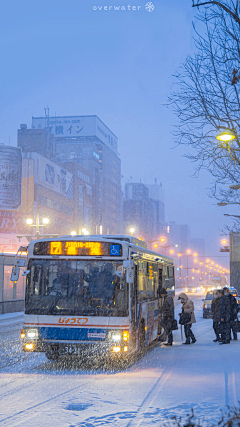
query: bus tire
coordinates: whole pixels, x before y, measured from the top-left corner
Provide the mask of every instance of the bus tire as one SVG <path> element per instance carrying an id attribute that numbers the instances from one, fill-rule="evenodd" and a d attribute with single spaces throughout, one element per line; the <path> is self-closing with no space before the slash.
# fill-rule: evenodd
<path id="1" fill-rule="evenodd" d="M 141 323 L 139 331 L 139 349 L 142 350 L 144 349 L 145 345 L 145 326 L 144 322 L 141 322 Z"/>

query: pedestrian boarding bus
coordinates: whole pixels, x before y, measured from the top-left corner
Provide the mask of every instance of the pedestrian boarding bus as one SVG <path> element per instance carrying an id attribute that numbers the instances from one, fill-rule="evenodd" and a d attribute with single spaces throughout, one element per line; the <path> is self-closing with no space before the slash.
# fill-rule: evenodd
<path id="1" fill-rule="evenodd" d="M 78 235 L 32 241 L 27 249 L 26 276 L 24 327 L 21 332 L 23 352 L 45 352 L 48 359 L 56 359 L 62 355 L 76 355 L 81 357 L 115 355 L 125 357 L 143 349 L 162 334 L 161 321 L 161 309 L 162 301 L 159 294 L 160 288 L 164 287 L 172 294 L 174 290 L 174 264 L 171 258 L 148 250 L 145 242 L 129 236 L 99 235 L 86 236 Z M 19 276 L 19 267 L 14 266 L 12 275 Z M 18 265 L 23 265 L 18 261 Z"/>

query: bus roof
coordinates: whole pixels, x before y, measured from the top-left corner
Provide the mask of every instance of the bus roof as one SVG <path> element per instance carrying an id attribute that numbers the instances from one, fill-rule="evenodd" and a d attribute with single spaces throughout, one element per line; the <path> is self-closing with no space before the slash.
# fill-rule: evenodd
<path id="1" fill-rule="evenodd" d="M 83 241 L 101 241 L 105 242 L 111 240 L 112 242 L 121 240 L 123 244 L 125 243 L 129 245 L 137 253 L 133 254 L 137 257 L 139 255 L 140 257 L 144 256 L 144 258 L 149 260 L 156 261 L 165 262 L 169 264 L 174 265 L 173 259 L 165 255 L 160 254 L 150 250 L 147 247 L 146 242 L 142 241 L 131 236 L 121 235 L 64 235 L 59 237 L 40 239 L 31 242 L 29 246 L 30 254 L 32 251 L 34 246 L 37 242 L 50 241 L 59 241 L 63 240 L 76 241 L 82 240 Z"/>

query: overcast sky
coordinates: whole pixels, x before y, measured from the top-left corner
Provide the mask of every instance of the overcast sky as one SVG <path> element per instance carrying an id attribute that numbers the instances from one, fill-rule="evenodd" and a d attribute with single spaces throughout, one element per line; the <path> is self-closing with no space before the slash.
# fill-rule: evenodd
<path id="1" fill-rule="evenodd" d="M 44 107 L 49 106 L 51 115 L 96 115 L 118 136 L 124 181 L 131 177 L 152 184 L 155 178 L 162 182 L 165 193 L 166 219 L 191 226 L 192 237 L 202 237 L 206 239 L 207 255 L 219 255 L 220 231 L 226 222 L 223 213 L 235 213 L 234 209 L 216 207 L 214 200 L 207 196 L 212 177 L 205 171 L 196 179 L 191 177 L 195 166 L 183 156 L 186 150 L 183 146 L 174 148 L 171 132 L 177 118 L 163 105 L 174 86 L 173 73 L 188 54 L 194 53 L 192 22 L 195 10 L 191 6 L 191 0 L 153 0 L 154 12 L 145 11 L 146 0 L 134 0 L 130 2 L 123 0 L 57 0 L 35 2 L 15 1 L 2 3 L 0 19 L 0 46 L 1 51 L 0 84 L 0 142 L 13 145 L 17 144 L 17 130 L 21 122 L 31 126 L 31 117 L 44 115 Z M 125 6 L 126 10 L 114 10 L 113 6 Z M 226 266 L 228 258 L 223 258 Z"/>

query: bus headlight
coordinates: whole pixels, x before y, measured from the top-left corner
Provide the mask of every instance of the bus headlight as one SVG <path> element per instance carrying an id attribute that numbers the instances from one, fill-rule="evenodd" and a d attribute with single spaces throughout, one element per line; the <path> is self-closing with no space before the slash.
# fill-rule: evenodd
<path id="1" fill-rule="evenodd" d="M 29 329 L 27 330 L 26 330 L 25 334 L 27 339 L 37 339 L 38 337 L 38 329 Z"/>
<path id="2" fill-rule="evenodd" d="M 122 351 L 121 350 L 121 347 L 119 346 L 114 346 L 113 348 L 112 346 L 112 351 L 117 353 L 118 352 Z"/>
<path id="3" fill-rule="evenodd" d="M 112 334 L 112 340 L 115 341 L 121 341 L 121 335 L 119 334 Z"/>
<path id="4" fill-rule="evenodd" d="M 122 340 L 122 336 L 121 331 L 117 330 L 115 331 L 109 331 L 108 334 L 108 339 L 109 341 L 120 342 Z"/>
<path id="5" fill-rule="evenodd" d="M 129 341 L 129 331 L 123 331 L 123 341 Z"/>
<path id="6" fill-rule="evenodd" d="M 26 344 L 25 347 L 26 350 L 33 350 L 34 346 L 32 343 L 28 343 L 30 344 Z"/>

